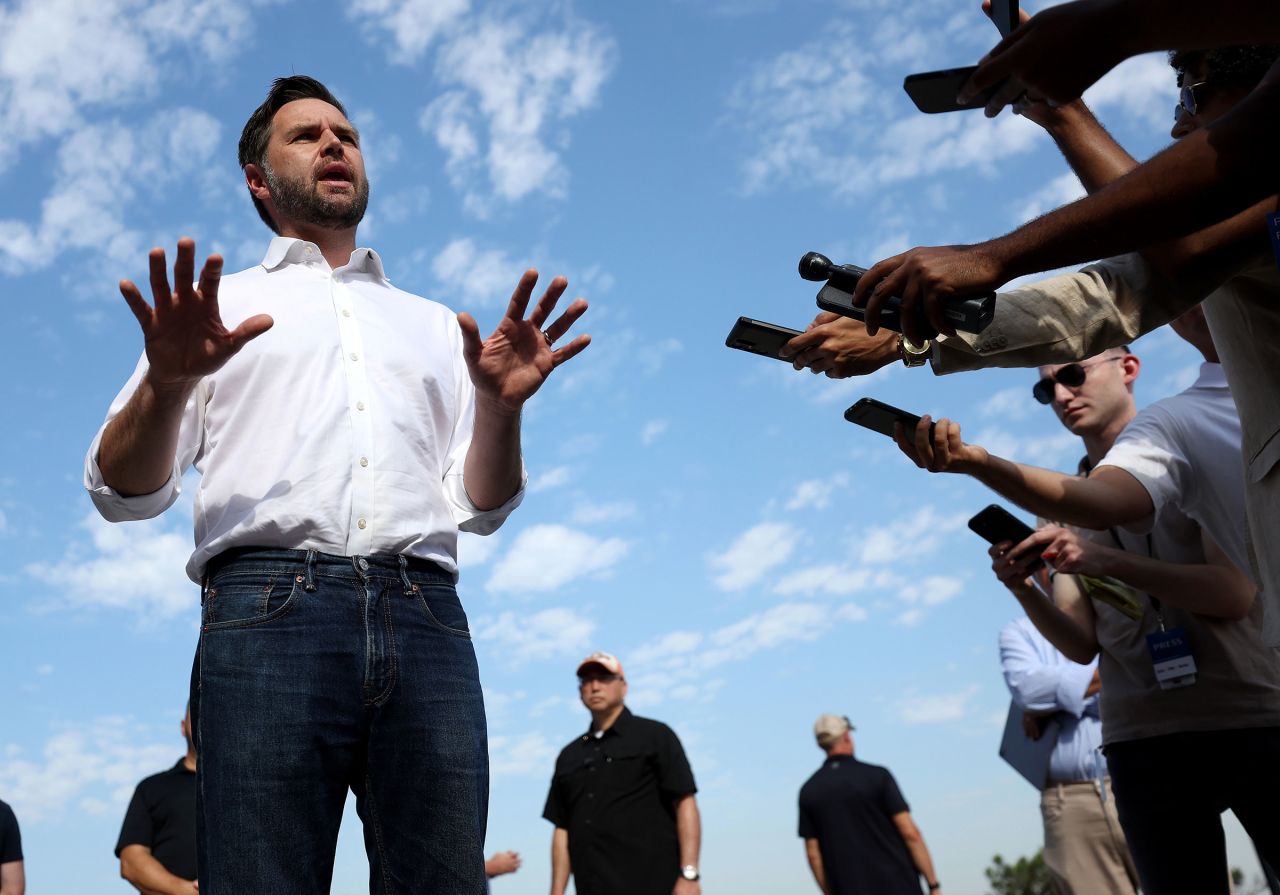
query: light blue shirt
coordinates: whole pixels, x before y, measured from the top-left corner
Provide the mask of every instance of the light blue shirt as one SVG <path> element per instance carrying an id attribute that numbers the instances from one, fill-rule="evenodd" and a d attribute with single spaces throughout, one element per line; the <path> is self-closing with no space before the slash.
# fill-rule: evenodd
<path id="1" fill-rule="evenodd" d="M 1002 629 L 999 640 L 1002 671 L 1014 702 L 1021 709 L 1034 712 L 1055 712 L 1060 725 L 1060 733 L 1050 760 L 1048 783 L 1065 783 L 1089 780 L 1097 776 L 1099 767 L 1106 774 L 1105 758 L 1099 750 L 1102 738 L 1098 695 L 1084 697 L 1097 665 L 1097 659 L 1087 665 L 1076 664 L 1062 654 L 1039 632 L 1028 618 L 1022 617 L 1010 622 Z"/>

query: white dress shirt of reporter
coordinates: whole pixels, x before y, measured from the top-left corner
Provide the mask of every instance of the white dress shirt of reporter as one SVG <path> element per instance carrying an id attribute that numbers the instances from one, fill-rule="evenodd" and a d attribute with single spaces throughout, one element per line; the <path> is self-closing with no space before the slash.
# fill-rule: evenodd
<path id="1" fill-rule="evenodd" d="M 163 249 L 150 251 L 151 304 L 129 280 L 119 286 L 143 331 L 145 352 L 86 457 L 86 485 L 100 511 L 112 521 L 158 515 L 176 499 L 184 470 L 194 462 L 203 474 L 196 504 L 196 549 L 187 571 L 204 582 L 202 627 L 191 698 L 198 750 L 199 878 L 202 892 L 327 891 L 346 790 L 354 790 L 365 831 L 372 891 L 483 892 L 487 762 L 482 698 L 466 618 L 455 592 L 457 530 L 492 533 L 523 496 L 520 411 L 555 368 L 587 347 L 587 335 L 554 347 L 587 308 L 581 299 L 549 321 L 567 281 L 557 276 L 528 312 L 538 273 L 526 271 L 493 335 L 482 340 L 475 319 L 392 287 L 375 252 L 355 246 L 369 191 L 358 134 L 338 100 L 314 78 L 279 78 L 245 127 L 239 148 L 245 183 L 263 221 L 277 233 L 261 265 L 222 279 L 222 258 L 212 254 L 195 282 L 195 244 L 180 239 L 171 288 Z"/>
<path id="2" fill-rule="evenodd" d="M 1218 225 L 1185 238 L 1146 246 L 1142 253 L 1106 259 L 1074 273 L 1058 275 L 999 295 L 994 323 L 983 334 L 941 338 L 932 348 L 932 372 L 942 374 L 994 366 L 1017 367 L 1067 363 L 1125 343 L 1173 319 L 1201 301 L 1238 408 L 1242 430 L 1241 451 L 1249 483 L 1245 501 L 1253 552 L 1246 563 L 1260 583 L 1264 602 L 1280 594 L 1280 542 L 1268 534 L 1280 526 L 1280 436 L 1280 278 L 1264 232 L 1265 203 Z M 1229 114 L 1249 92 L 1279 51 L 1276 47 L 1245 46 L 1173 55 L 1171 62 L 1183 93 L 1171 135 L 1181 140 Z M 1056 109 L 1040 104 L 1019 104 L 1022 114 L 1045 126 L 1088 191 L 1101 189 L 1138 165 L 1106 132 L 1083 103 L 1073 102 Z M 835 378 L 868 373 L 900 358 L 897 335 L 885 331 L 869 337 L 859 322 L 820 314 L 806 333 L 791 342 L 794 363 Z M 1265 636 L 1272 645 L 1280 644 L 1280 605 L 1264 615 Z M 923 249 L 911 256 L 920 264 L 943 263 L 951 249 Z M 1241 251 L 1252 260 L 1239 269 Z M 944 281 L 949 275 L 944 265 L 936 272 Z M 1222 270 L 1231 277 L 1219 285 Z M 909 256 L 886 260 L 888 266 Z"/>
<path id="3" fill-rule="evenodd" d="M 1083 439 L 1092 473 L 1085 479 L 1016 464 L 962 441 L 957 424 L 939 419 L 931 441 L 927 415 L 914 435 L 898 432 L 898 445 L 916 464 L 933 472 L 966 473 L 1047 519 L 1078 514 L 1082 503 L 1095 507 L 1093 527 L 1112 530 L 1088 536 L 1055 525 L 1041 529 L 1020 544 L 1001 543 L 992 547 L 993 568 L 1043 635 L 1070 659 L 1085 663 L 1100 653 L 1103 737 L 1119 815 L 1145 893 L 1227 893 L 1227 867 L 1220 813 L 1231 807 L 1270 863 L 1280 858 L 1280 824 L 1272 809 L 1280 793 L 1280 774 L 1273 757 L 1280 748 L 1280 662 L 1261 637 L 1261 607 L 1254 584 L 1177 504 L 1146 505 L 1154 519 L 1145 536 L 1129 533 L 1119 519 L 1106 520 L 1107 502 L 1113 495 L 1148 495 L 1141 483 L 1124 470 L 1106 464 L 1127 427 L 1140 424 L 1131 392 L 1141 364 L 1134 355 L 1114 349 L 1080 364 L 1085 376 L 1060 381 L 1061 366 L 1040 370 L 1053 395 L 1051 405 L 1066 428 Z M 1191 685 L 1165 689 L 1157 680 L 1146 638 L 1165 629 L 1184 629 L 1196 664 L 1196 680 Z M 1117 578 L 1147 595 L 1137 620 L 1087 596 L 1074 574 Z M 1210 391 L 1209 402 L 1230 403 L 1225 386 L 1197 385 L 1153 408 L 1166 417 L 1171 407 L 1195 412 Z M 1041 556 L 1055 567 L 1051 603 L 1028 580 L 1028 564 Z M 1206 488 L 1243 490 L 1244 482 L 1229 462 Z M 1185 768 L 1206 762 L 1213 774 L 1186 775 Z M 1219 429 L 1226 424 L 1214 414 L 1204 421 L 1187 420 Z M 1181 330 L 1208 338 L 1202 327 Z"/>
<path id="4" fill-rule="evenodd" d="M 1001 670 L 1015 705 L 1023 710 L 1023 732 L 1034 742 L 1045 736 L 1055 736 L 1040 801 L 1044 832 L 1043 861 L 1053 878 L 1054 892 L 1064 895 L 1135 895 L 1139 878 L 1121 828 L 1101 747 L 1102 735 L 1099 703 L 1100 679 L 1096 661 L 1082 665 L 1067 658 L 1042 635 L 1024 615 L 1007 623 L 999 635 Z"/>

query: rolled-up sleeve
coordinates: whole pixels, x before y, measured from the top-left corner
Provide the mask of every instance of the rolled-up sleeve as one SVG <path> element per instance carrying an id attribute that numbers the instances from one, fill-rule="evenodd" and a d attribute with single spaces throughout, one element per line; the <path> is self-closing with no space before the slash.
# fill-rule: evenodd
<path id="1" fill-rule="evenodd" d="M 1078 718 L 1084 714 L 1091 699 L 1084 695 L 1093 676 L 1095 664 L 1081 665 L 1071 662 L 1050 664 L 1045 663 L 1015 623 L 1006 627 L 1000 634 L 1000 656 L 1005 680 L 1014 701 L 1021 709 L 1034 712 L 1065 711 Z"/>
<path id="2" fill-rule="evenodd" d="M 1077 361 L 1128 342 L 1166 323 L 1203 299 L 1204 295 L 1153 282 L 1150 269 L 1138 254 L 1130 254 L 1108 259 L 1070 273 L 1057 275 L 998 295 L 994 320 L 983 333 L 940 337 L 935 344 L 930 366 L 937 375 L 991 367 L 1028 367 Z"/>
<path id="3" fill-rule="evenodd" d="M 474 389 L 461 351 L 460 334 L 455 334 L 456 348 L 454 356 L 455 405 L 458 409 L 446 454 L 442 490 L 455 522 L 460 530 L 478 535 L 489 535 L 496 531 L 521 503 L 524 497 L 528 478 L 522 457 L 520 487 L 503 505 L 484 511 L 475 505 L 467 493 L 464 480 L 466 457 L 471 445 L 474 422 Z"/>
<path id="4" fill-rule="evenodd" d="M 148 367 L 144 354 L 129 380 L 112 402 L 105 420 L 93 439 L 86 455 L 84 469 L 84 485 L 100 515 L 109 522 L 134 521 L 156 517 L 174 503 L 180 495 L 182 475 L 191 466 L 201 449 L 202 442 L 205 389 L 203 382 L 194 390 L 184 409 L 173 466 L 168 482 L 150 494 L 123 496 L 105 482 L 98 461 L 98 456 L 103 435 L 107 427 L 130 401 Z"/>

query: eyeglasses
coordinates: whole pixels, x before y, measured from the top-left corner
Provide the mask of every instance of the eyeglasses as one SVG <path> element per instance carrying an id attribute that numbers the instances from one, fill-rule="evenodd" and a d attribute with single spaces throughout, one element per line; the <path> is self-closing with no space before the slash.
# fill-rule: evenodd
<path id="1" fill-rule="evenodd" d="M 620 676 L 616 674 L 605 674 L 601 675 L 593 675 L 589 677 L 585 677 L 579 678 L 579 688 L 585 688 L 594 682 L 599 682 L 603 684 L 609 684 L 619 680 Z"/>
<path id="2" fill-rule="evenodd" d="M 1069 388 L 1077 388 L 1084 383 L 1089 369 L 1100 364 L 1123 360 L 1123 357 L 1112 357 L 1086 364 L 1074 363 L 1065 365 L 1050 376 L 1043 378 L 1033 386 L 1032 393 L 1034 397 L 1039 403 L 1047 405 L 1053 402 L 1056 384 L 1060 384 Z"/>
<path id="3" fill-rule="evenodd" d="M 1183 115 L 1196 115 L 1206 100 L 1207 90 L 1201 90 L 1210 86 L 1206 80 L 1194 84 L 1182 86 L 1179 93 L 1179 102 L 1175 107 L 1174 116 L 1175 122 L 1180 121 Z"/>

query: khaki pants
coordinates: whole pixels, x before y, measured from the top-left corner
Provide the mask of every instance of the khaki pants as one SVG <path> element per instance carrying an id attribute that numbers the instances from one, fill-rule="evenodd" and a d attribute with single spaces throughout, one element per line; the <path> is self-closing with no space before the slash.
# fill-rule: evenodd
<path id="1" fill-rule="evenodd" d="M 1044 824 L 1044 861 L 1053 878 L 1055 891 L 1061 895 L 1133 895 L 1138 889 L 1138 876 L 1120 825 L 1108 778 L 1105 804 L 1097 781 L 1051 785 L 1042 792 L 1041 807 Z"/>

